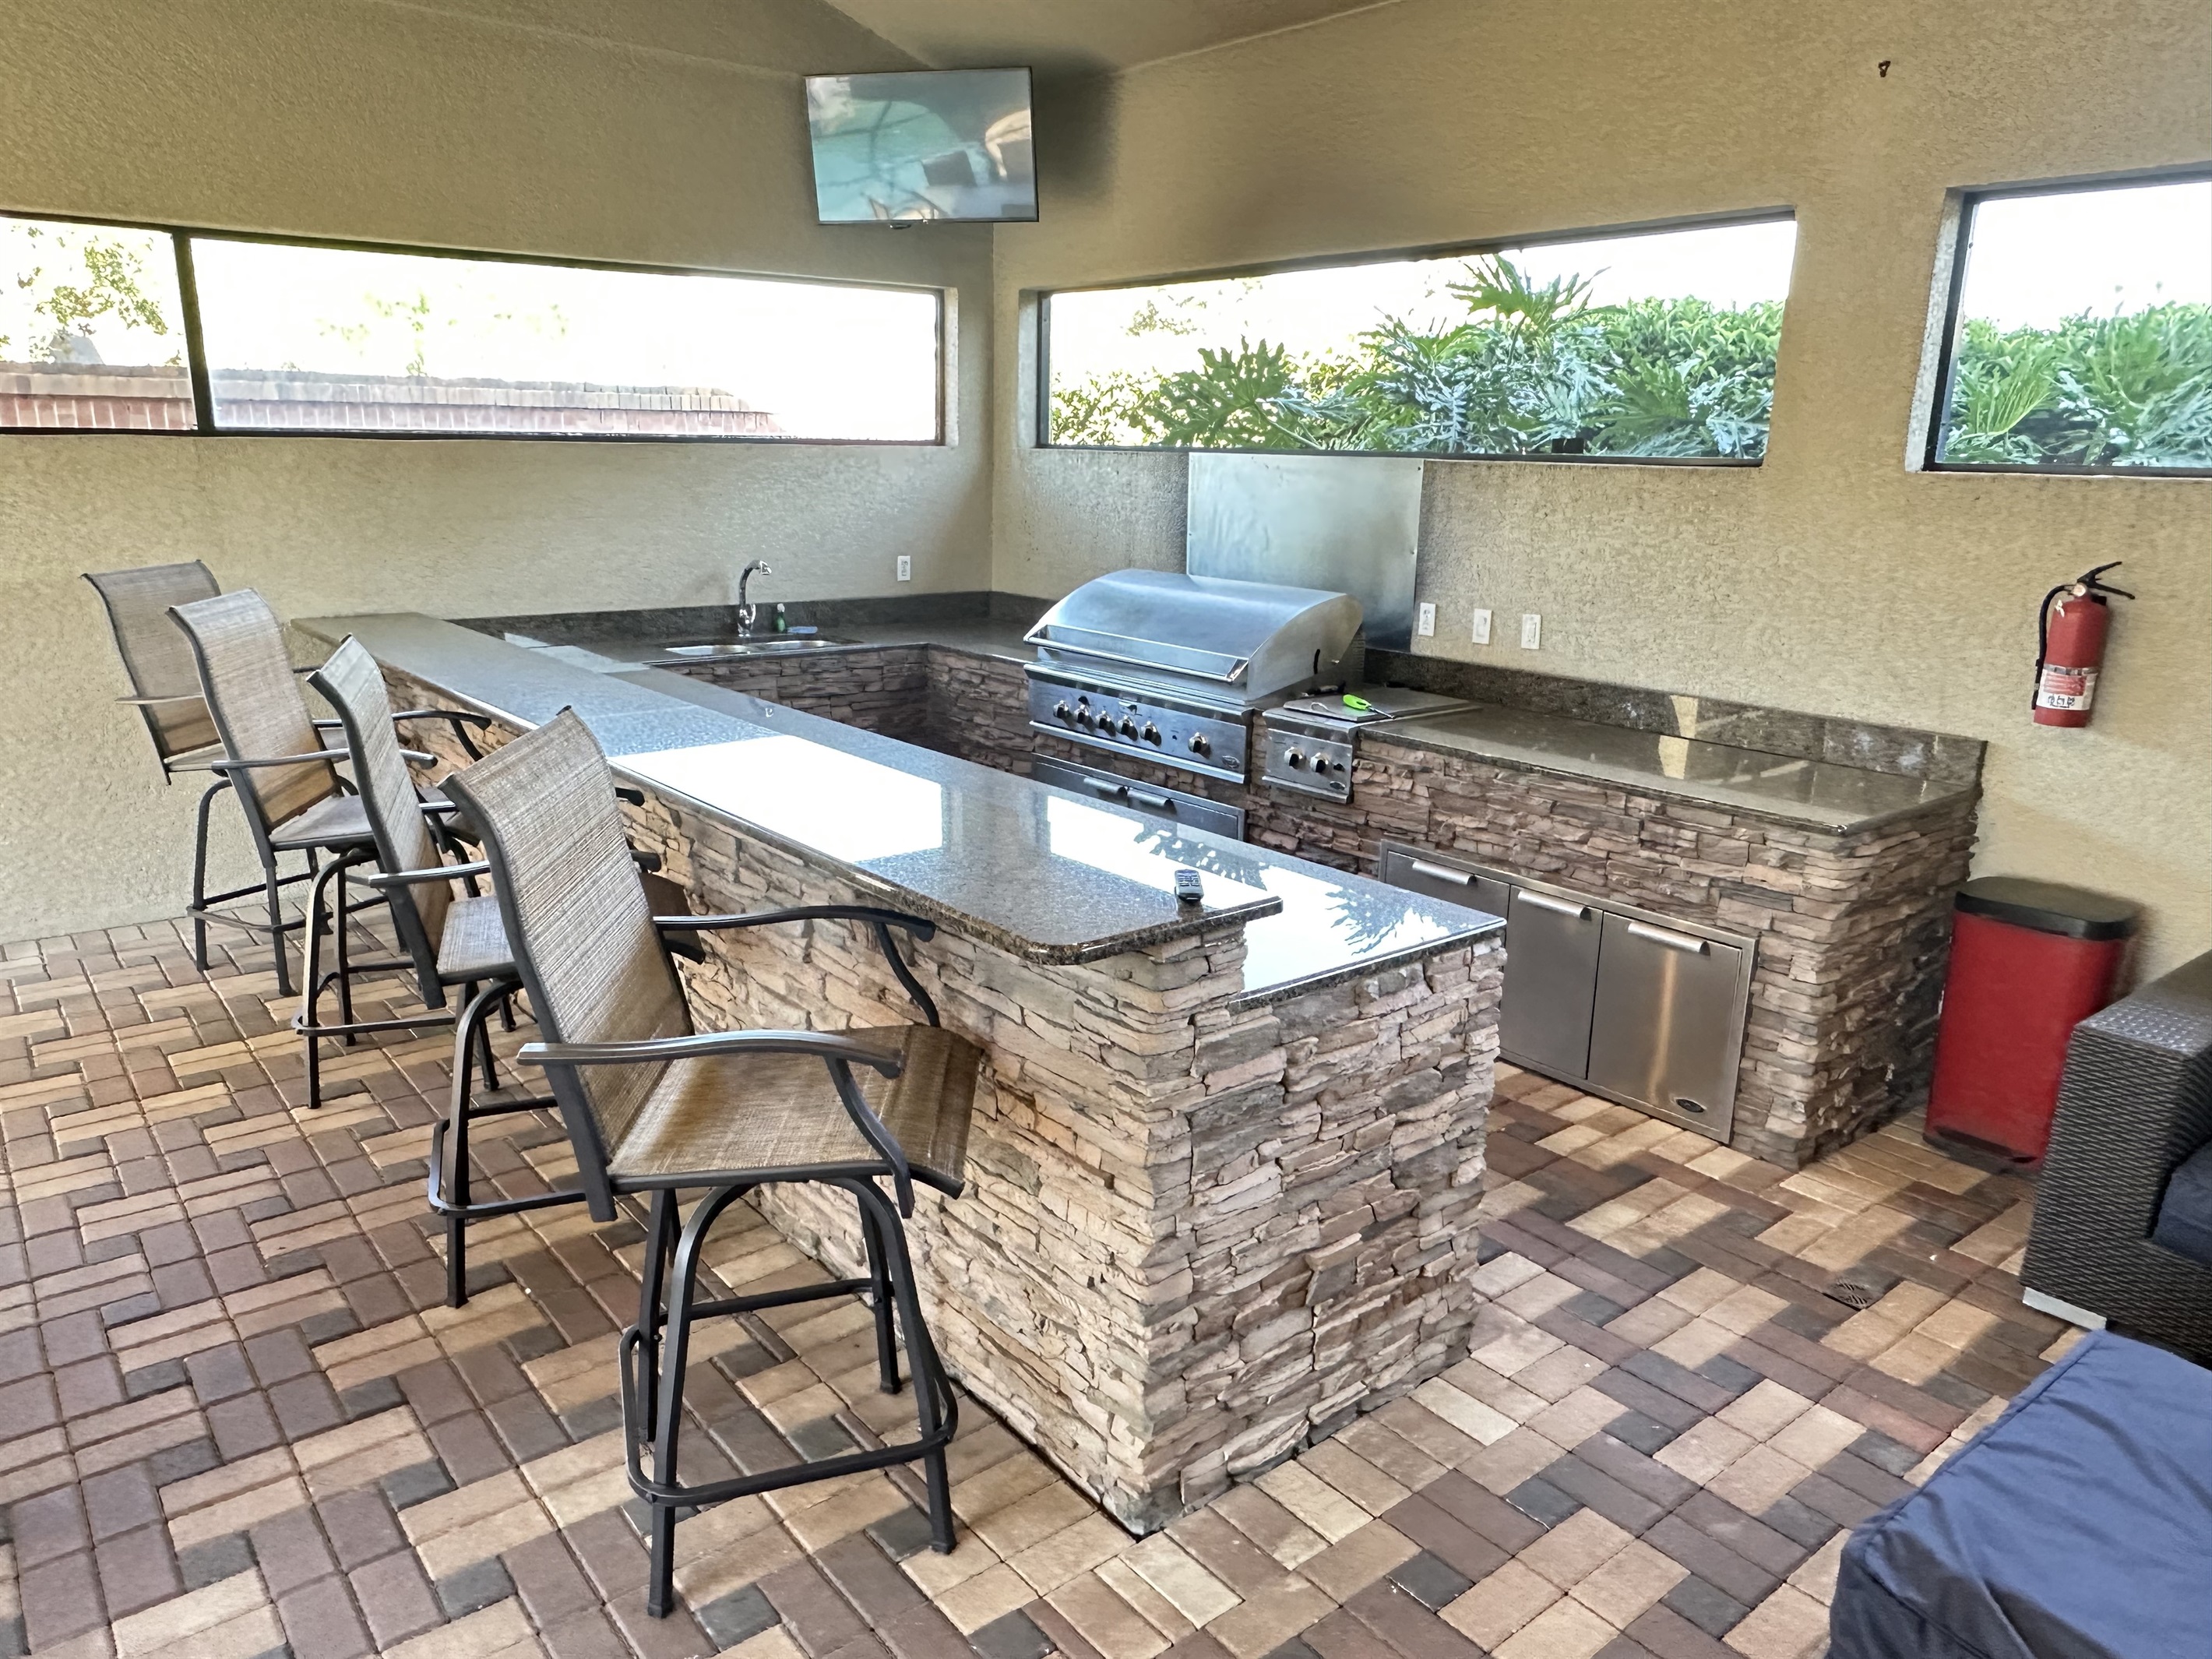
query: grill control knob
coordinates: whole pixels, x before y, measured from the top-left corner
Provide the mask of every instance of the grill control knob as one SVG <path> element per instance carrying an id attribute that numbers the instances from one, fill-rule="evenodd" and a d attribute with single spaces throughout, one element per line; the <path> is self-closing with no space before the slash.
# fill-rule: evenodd
<path id="1" fill-rule="evenodd" d="M 1119 729 L 1121 736 L 1133 740 L 1138 738 L 1140 729 L 1133 718 L 1125 718 L 1121 721 Z"/>
<path id="2" fill-rule="evenodd" d="M 1194 734 L 1188 738 L 1188 746 L 1191 753 L 1201 757 L 1208 756 L 1212 749 L 1210 741 L 1204 734 Z"/>
<path id="3" fill-rule="evenodd" d="M 1144 727 L 1141 734 L 1143 740 L 1150 744 L 1158 744 L 1162 741 L 1161 734 L 1156 725 L 1147 723 Z"/>
<path id="4" fill-rule="evenodd" d="M 1305 764 L 1305 757 L 1301 751 L 1292 749 L 1285 752 L 1285 758 L 1288 766 L 1295 769 L 1303 769 Z M 1325 763 L 1318 760 L 1315 763 L 1316 770 L 1325 769 Z"/>
<path id="5" fill-rule="evenodd" d="M 1073 717 L 1073 712 L 1069 703 L 1063 700 L 1057 704 L 1054 711 L 1056 718 L 1063 721 L 1069 721 Z"/>
<path id="6" fill-rule="evenodd" d="M 1087 729 L 1092 726 L 1094 723 L 1092 714 L 1087 707 L 1079 705 L 1076 711 L 1074 718 L 1078 725 Z"/>

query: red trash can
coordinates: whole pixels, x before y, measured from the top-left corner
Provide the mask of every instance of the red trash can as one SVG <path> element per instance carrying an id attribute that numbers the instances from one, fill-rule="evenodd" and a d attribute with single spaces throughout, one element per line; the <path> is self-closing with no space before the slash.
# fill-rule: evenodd
<path id="1" fill-rule="evenodd" d="M 1955 900 L 1954 932 L 1924 1132 L 1929 1140 L 2034 1167 L 2041 1164 L 2054 1114 L 2069 1037 L 2075 1024 L 2112 1001 L 2125 945 L 2137 927 L 2138 906 L 2085 890 L 2023 878 L 1990 876 L 1967 882 Z"/>

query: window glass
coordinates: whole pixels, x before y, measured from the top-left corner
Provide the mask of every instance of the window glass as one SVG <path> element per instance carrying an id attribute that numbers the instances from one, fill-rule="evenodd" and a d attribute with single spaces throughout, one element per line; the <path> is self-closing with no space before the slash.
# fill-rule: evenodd
<path id="1" fill-rule="evenodd" d="M 1970 204 L 1964 230 L 1964 268 L 1952 333 L 1951 367 L 1935 458 L 1940 465 L 2212 470 L 2212 180 L 1990 198 Z"/>
<path id="2" fill-rule="evenodd" d="M 1339 450 L 1502 456 L 1577 455 L 1753 460 L 1764 455 L 1796 226 L 1781 220 L 1534 245 L 1480 255 L 1385 261 L 1222 279 L 1052 295 L 1046 308 L 1050 444 Z"/>
<path id="3" fill-rule="evenodd" d="M 173 241 L 167 233 L 0 216 L 0 427 L 60 429 L 191 430 L 195 425 Z"/>
<path id="4" fill-rule="evenodd" d="M 460 258 L 193 238 L 192 249 L 216 422 L 223 429 L 680 436 L 934 441 L 939 436 L 939 296 L 932 292 L 704 275 L 670 275 Z"/>

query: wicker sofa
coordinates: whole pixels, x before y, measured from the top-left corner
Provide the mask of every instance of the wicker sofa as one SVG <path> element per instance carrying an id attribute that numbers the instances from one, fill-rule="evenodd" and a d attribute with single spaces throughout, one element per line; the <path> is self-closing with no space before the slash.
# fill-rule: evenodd
<path id="1" fill-rule="evenodd" d="M 2196 958 L 2079 1024 L 2072 1037 L 2021 1278 L 2029 1291 L 2102 1317 L 2114 1328 L 2203 1359 L 2212 1359 L 2212 952 Z"/>

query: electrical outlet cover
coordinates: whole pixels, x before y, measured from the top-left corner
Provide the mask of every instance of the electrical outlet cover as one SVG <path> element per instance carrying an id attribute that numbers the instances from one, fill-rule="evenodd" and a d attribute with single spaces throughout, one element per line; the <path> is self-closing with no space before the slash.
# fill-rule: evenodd
<path id="1" fill-rule="evenodd" d="M 1436 605 L 1431 603 L 1419 604 L 1417 610 L 1416 633 L 1421 636 L 1433 636 L 1435 631 Z"/>
<path id="2" fill-rule="evenodd" d="M 906 581 L 912 580 L 912 560 L 910 556 L 898 556 L 896 559 L 896 580 Z"/>
<path id="3" fill-rule="evenodd" d="M 1492 641 L 1492 611 L 1489 609 L 1482 608 L 1474 611 L 1473 617 L 1472 640 L 1475 644 L 1488 645 Z"/>
<path id="4" fill-rule="evenodd" d="M 1523 613 L 1521 622 L 1521 647 L 1525 649 L 1534 650 L 1540 648 L 1541 618 L 1539 613 Z"/>

